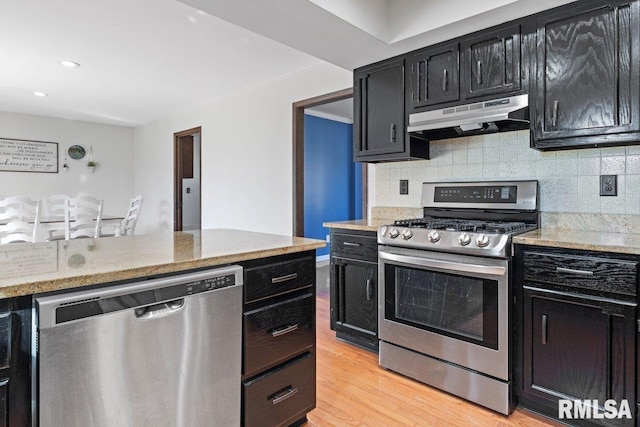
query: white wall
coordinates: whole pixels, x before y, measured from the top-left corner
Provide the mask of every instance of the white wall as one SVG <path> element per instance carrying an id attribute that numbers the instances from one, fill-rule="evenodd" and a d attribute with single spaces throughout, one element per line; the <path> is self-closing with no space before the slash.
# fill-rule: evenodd
<path id="1" fill-rule="evenodd" d="M 30 115 L 5 112 L 0 112 L 0 137 L 6 138 L 57 142 L 59 154 L 59 173 L 55 174 L 46 173 L 0 172 L 0 196 L 25 195 L 34 198 L 41 198 L 55 194 L 66 194 L 71 196 L 90 195 L 104 199 L 106 214 L 125 214 L 130 200 L 133 195 L 133 153 L 134 133 L 133 128 L 98 124 Z M 65 153 L 69 147 L 76 144 L 85 148 L 87 155 L 81 160 L 66 159 L 70 169 L 66 174 L 62 168 Z M 93 147 L 94 158 L 98 165 L 92 175 L 86 166 L 88 160 L 90 147 Z"/>
<path id="2" fill-rule="evenodd" d="M 138 232 L 169 231 L 173 229 L 173 133 L 201 126 L 202 184 L 202 228 L 224 227 L 282 234 L 292 234 L 292 103 L 352 86 L 352 72 L 326 63 L 315 65 L 186 110 L 171 117 L 135 128 L 135 191 L 145 196 L 144 212 L 136 228 Z"/>

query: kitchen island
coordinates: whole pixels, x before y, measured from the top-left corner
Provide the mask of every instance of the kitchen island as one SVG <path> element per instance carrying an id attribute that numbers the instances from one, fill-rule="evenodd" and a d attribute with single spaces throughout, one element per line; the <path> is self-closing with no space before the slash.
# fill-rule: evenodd
<path id="1" fill-rule="evenodd" d="M 31 411 L 32 299 L 34 295 L 51 295 L 63 292 L 105 288 L 114 284 L 167 276 L 239 263 L 244 269 L 243 314 L 243 372 L 237 381 L 242 381 L 243 414 L 247 426 L 247 418 L 269 420 L 271 415 L 293 422 L 304 417 L 315 405 L 315 322 L 300 323 L 299 329 L 285 335 L 273 335 L 273 342 L 259 341 L 260 347 L 256 347 L 256 340 L 263 339 L 257 325 L 279 330 L 287 326 L 278 324 L 297 316 L 314 319 L 315 307 L 315 291 L 315 249 L 324 246 L 325 242 L 310 239 L 226 229 L 216 229 L 191 232 L 162 233 L 107 238 L 9 245 L 0 248 L 0 357 L 0 384 L 0 425 L 28 426 L 33 424 Z M 254 396 L 293 372 L 305 379 L 303 386 L 312 391 L 308 392 L 303 389 L 279 408 L 278 414 L 252 414 Z M 277 317 L 262 307 L 266 301 L 278 306 Z M 256 350 L 271 357 L 256 358 Z M 250 370 L 245 368 L 248 359 L 254 364 Z M 253 324 L 256 317 L 268 324 Z M 288 319 L 282 319 L 282 314 L 291 314 Z M 255 313 L 266 313 L 263 317 Z"/>

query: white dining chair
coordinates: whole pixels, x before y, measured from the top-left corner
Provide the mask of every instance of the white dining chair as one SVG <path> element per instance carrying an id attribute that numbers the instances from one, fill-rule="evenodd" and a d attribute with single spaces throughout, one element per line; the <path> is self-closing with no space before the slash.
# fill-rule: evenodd
<path id="1" fill-rule="evenodd" d="M 65 216 L 64 220 L 65 230 L 65 240 L 80 238 L 98 238 L 100 233 L 103 209 L 103 200 L 90 196 L 80 196 L 75 198 L 71 198 L 65 201 Z"/>
<path id="2" fill-rule="evenodd" d="M 143 200 L 142 195 L 138 195 L 130 200 L 129 208 L 125 217 L 122 222 L 120 227 L 116 229 L 116 235 L 125 236 L 134 234 L 136 225 L 138 220 Z"/>
<path id="3" fill-rule="evenodd" d="M 69 195 L 53 195 L 43 199 L 41 209 L 41 227 L 45 229 L 48 234 L 47 240 L 60 240 L 65 239 L 65 226 L 64 222 L 65 214 L 65 201 L 69 199 Z"/>
<path id="4" fill-rule="evenodd" d="M 23 196 L 14 196 L 4 198 L 0 200 L 0 244 L 27 242 L 31 243 L 36 242 L 38 226 L 40 215 L 40 202 Z"/>
<path id="5" fill-rule="evenodd" d="M 136 225 L 138 220 L 143 200 L 143 196 L 139 195 L 129 200 L 130 201 L 127 212 L 125 216 L 118 226 L 114 229 L 112 233 L 102 232 L 100 237 L 126 236 L 134 234 Z M 102 228 L 109 228 L 107 226 Z"/>

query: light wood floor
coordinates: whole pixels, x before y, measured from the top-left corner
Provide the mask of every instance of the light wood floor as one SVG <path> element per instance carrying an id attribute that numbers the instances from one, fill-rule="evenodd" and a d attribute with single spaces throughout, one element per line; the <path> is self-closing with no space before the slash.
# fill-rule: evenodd
<path id="1" fill-rule="evenodd" d="M 319 290 L 317 301 L 317 407 L 309 413 L 307 426 L 370 426 L 375 427 L 410 426 L 525 426 L 529 427 L 560 426 L 544 418 L 518 408 L 513 414 L 507 417 L 379 367 L 376 354 L 337 340 L 329 327 L 329 303 L 326 291 Z"/>

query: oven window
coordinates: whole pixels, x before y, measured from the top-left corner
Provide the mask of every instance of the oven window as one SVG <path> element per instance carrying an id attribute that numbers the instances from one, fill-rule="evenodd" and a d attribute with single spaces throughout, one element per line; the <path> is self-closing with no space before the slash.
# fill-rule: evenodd
<path id="1" fill-rule="evenodd" d="M 497 349 L 497 292 L 498 282 L 472 277 L 391 265 L 387 265 L 386 292 L 386 317 L 391 320 L 484 346 Z"/>

